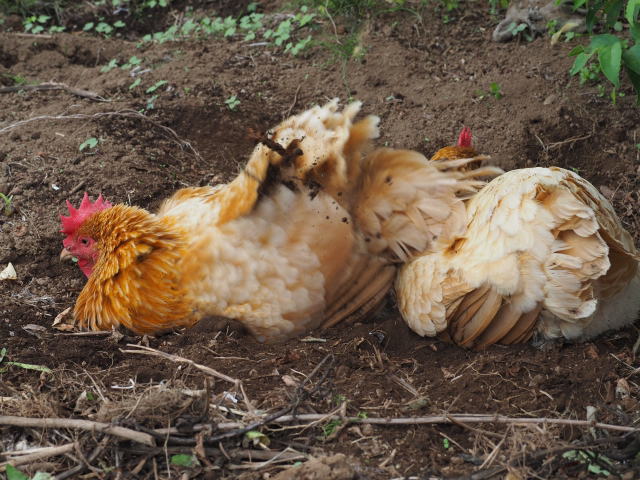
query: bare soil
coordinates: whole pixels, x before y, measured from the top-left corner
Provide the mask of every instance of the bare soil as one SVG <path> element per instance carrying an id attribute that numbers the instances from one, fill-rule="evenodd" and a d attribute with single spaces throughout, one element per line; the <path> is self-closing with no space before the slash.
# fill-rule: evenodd
<path id="1" fill-rule="evenodd" d="M 31 84 L 52 81 L 97 93 L 109 102 L 96 102 L 61 90 L 0 93 L 0 193 L 13 196 L 13 215 L 0 215 L 0 268 L 12 261 L 19 279 L 0 283 L 0 347 L 7 348 L 6 360 L 48 366 L 52 374 L 8 365 L 0 374 L 0 410 L 3 415 L 79 418 L 113 422 L 136 429 L 183 426 L 183 438 L 197 438 L 187 427 L 196 423 L 242 421 L 241 415 L 204 408 L 208 402 L 247 412 L 245 397 L 258 410 L 274 412 L 300 397 L 299 383 L 330 353 L 331 367 L 311 378 L 296 413 L 329 413 L 365 417 L 408 417 L 460 413 L 576 419 L 587 419 L 587 407 L 595 407 L 598 422 L 634 426 L 639 418 L 638 362 L 630 353 L 638 332 L 633 327 L 584 344 L 558 345 L 544 351 L 526 345 L 471 352 L 413 334 L 402 322 L 391 296 L 385 309 L 364 323 L 311 334 L 323 340 L 295 339 L 279 345 L 261 345 L 239 330 L 206 321 L 192 329 L 155 338 L 69 335 L 50 328 L 55 316 L 73 304 L 86 279 L 77 268 L 60 264 L 59 214 L 66 212 L 65 199 L 77 204 L 84 191 L 153 210 L 165 198 L 182 186 L 213 184 L 233 178 L 254 146 L 246 134 L 249 127 L 263 132 L 290 114 L 333 97 L 362 99 L 365 112 L 381 116 L 381 144 L 418 150 L 428 155 L 441 146 L 451 144 L 463 124 L 472 127 L 475 143 L 504 169 L 554 165 L 574 169 L 611 198 L 626 227 L 639 239 L 640 127 L 632 89 L 614 105 L 568 75 L 570 43 L 551 46 L 548 38 L 502 44 L 491 43 L 491 32 L 498 20 L 479 2 L 458 13 L 446 24 L 436 6 L 425 7 L 418 16 L 398 11 L 365 19 L 359 37 L 365 55 L 359 60 L 340 58 L 321 45 L 295 58 L 273 47 L 217 38 L 135 46 L 142 34 L 166 29 L 174 19 L 170 15 L 140 23 L 123 38 L 108 39 L 81 33 L 57 34 L 49 38 L 0 33 L 0 82 L 11 86 L 10 75 L 23 77 Z M 303 428 L 259 427 L 270 440 L 268 450 L 278 452 L 288 447 L 308 458 L 344 454 L 301 472 L 296 478 L 491 478 L 504 478 L 509 470 L 513 478 L 600 478 L 586 466 L 598 465 L 618 478 L 639 478 L 640 468 L 634 436 L 598 429 L 551 425 L 450 424 L 385 426 L 324 421 Z M 262 449 L 239 436 L 208 446 L 199 467 L 166 466 L 169 456 L 195 447 L 171 445 L 155 450 L 114 439 L 104 444 L 94 464 L 96 478 L 252 478 L 271 478 L 294 461 L 266 463 L 242 455 L 242 451 Z M 98 433 L 1 427 L 0 450 L 67 443 L 77 438 L 87 458 L 102 440 Z M 246 397 L 229 382 L 211 378 L 195 367 L 161 358 L 123 352 L 128 344 L 141 344 L 179 356 L 242 380 Z M 134 54 L 143 60 L 142 87 L 128 89 L 134 79 L 119 67 L 103 74 L 100 68 L 114 58 L 122 63 Z M 563 458 L 561 448 L 574 443 L 605 454 L 612 462 Z M 166 79 L 145 117 L 123 114 L 88 118 L 101 112 L 135 112 L 148 107 L 147 87 Z M 51 473 L 69 471 L 80 457 L 53 457 L 38 467 Z M 210 2 L 222 15 L 243 13 L 244 2 Z M 502 87 L 503 99 L 478 95 L 495 81 Z M 79 145 L 91 136 L 101 140 L 97 147 L 79 152 Z M 210 402 L 186 395 L 184 389 L 205 390 Z M 332 23 L 323 19 L 326 40 L 335 42 Z M 267 12 L 286 11 L 284 3 L 272 2 L 264 7 Z M 224 101 L 234 94 L 241 102 L 233 112 Z M 167 126 L 194 148 L 188 148 L 160 126 Z M 353 26 L 338 19 L 336 32 L 340 35 Z M 82 25 L 82 14 L 67 19 L 68 25 Z"/>

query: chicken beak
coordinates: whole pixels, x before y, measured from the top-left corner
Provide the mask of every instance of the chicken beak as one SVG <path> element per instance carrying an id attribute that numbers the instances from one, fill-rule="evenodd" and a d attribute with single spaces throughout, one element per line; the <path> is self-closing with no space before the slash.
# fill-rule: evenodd
<path id="1" fill-rule="evenodd" d="M 66 248 L 63 248 L 63 249 L 60 254 L 60 261 L 62 262 L 77 261 L 73 254 Z"/>

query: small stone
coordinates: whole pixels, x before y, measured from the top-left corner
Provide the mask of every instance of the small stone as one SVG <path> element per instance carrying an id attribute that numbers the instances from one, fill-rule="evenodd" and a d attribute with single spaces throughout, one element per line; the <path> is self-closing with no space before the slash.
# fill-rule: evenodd
<path id="1" fill-rule="evenodd" d="M 363 424 L 361 428 L 362 434 L 365 436 L 372 436 L 374 432 L 374 430 L 373 425 L 369 424 Z"/>
<path id="2" fill-rule="evenodd" d="M 543 105 L 549 105 L 555 102 L 557 98 L 557 95 L 553 94 L 551 94 L 543 101 Z"/>

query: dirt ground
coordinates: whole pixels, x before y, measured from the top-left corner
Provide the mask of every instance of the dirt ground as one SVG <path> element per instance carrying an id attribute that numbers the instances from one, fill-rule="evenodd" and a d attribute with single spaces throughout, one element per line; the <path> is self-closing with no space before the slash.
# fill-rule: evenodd
<path id="1" fill-rule="evenodd" d="M 158 436 L 155 448 L 71 429 L 1 428 L 0 451 L 80 441 L 80 452 L 94 462 L 82 478 L 272 478 L 282 469 L 309 458 L 345 454 L 277 478 L 601 478 L 605 469 L 615 478 L 639 478 L 638 438 L 623 432 L 548 423 L 525 425 L 486 423 L 375 425 L 328 419 L 258 427 L 268 440 L 240 435 L 207 443 L 190 428 L 195 424 L 215 423 L 250 421 L 262 411 L 275 412 L 299 400 L 296 413 L 327 414 L 364 419 L 459 414 L 496 414 L 519 417 L 585 420 L 593 407 L 598 422 L 628 426 L 637 425 L 640 363 L 630 355 L 638 330 L 630 328 L 585 344 L 560 345 L 542 352 L 532 346 L 495 347 L 483 352 L 471 352 L 413 334 L 403 323 L 390 296 L 386 309 L 362 324 L 338 327 L 279 345 L 264 346 L 237 329 L 206 323 L 186 331 L 155 338 L 71 335 L 50 328 L 55 316 L 72 304 L 86 281 L 77 267 L 60 264 L 59 214 L 66 213 L 65 199 L 77 205 L 84 192 L 152 209 L 179 187 L 224 182 L 236 174 L 253 147 L 246 128 L 264 131 L 288 115 L 333 97 L 362 99 L 365 112 L 381 116 L 381 144 L 429 153 L 454 141 L 462 125 L 471 126 L 477 146 L 503 168 L 555 165 L 576 170 L 611 199 L 629 231 L 639 238 L 640 130 L 634 96 L 628 86 L 616 105 L 568 75 L 571 43 L 551 46 L 548 38 L 501 44 L 491 42 L 491 31 L 499 20 L 479 1 L 453 13 L 446 24 L 436 3 L 411 12 L 397 11 L 364 18 L 358 39 L 363 54 L 358 59 L 339 57 L 320 43 L 296 58 L 275 47 L 216 37 L 135 46 L 142 34 L 165 29 L 177 19 L 180 8 L 138 25 L 121 38 L 106 39 L 80 32 L 84 16 L 65 18 L 72 33 L 36 37 L 0 32 L 0 83 L 9 87 L 16 75 L 33 84 L 50 81 L 97 93 L 109 102 L 95 101 L 60 90 L 0 93 L 0 193 L 12 196 L 13 215 L 0 215 L 0 268 L 12 261 L 19 279 L 0 282 L 0 348 L 6 348 L 6 360 L 49 367 L 51 374 L 9 365 L 0 372 L 0 411 L 5 415 L 72 418 L 111 422 L 138 430 L 180 427 L 171 438 Z M 140 344 L 188 359 L 242 381 L 242 389 L 186 363 L 126 352 L 128 344 Z M 345 20 L 318 18 L 316 35 L 331 43 L 346 37 L 354 26 Z M 71 454 L 46 459 L 28 468 L 59 474 L 82 464 L 78 450 Z M 142 59 L 141 88 L 128 88 L 134 79 L 123 69 L 100 72 L 113 57 L 122 63 L 134 55 Z M 223 15 L 244 13 L 244 2 L 203 2 L 197 6 Z M 170 455 L 195 452 L 199 465 L 185 468 L 169 460 Z M 290 12 L 282 1 L 263 4 L 264 13 Z M 479 94 L 498 82 L 504 97 Z M 100 140 L 96 147 L 79 151 L 79 144 L 92 137 Z M 607 458 L 576 456 L 578 446 Z M 241 103 L 232 111 L 224 101 L 235 94 Z M 144 91 L 163 79 L 167 82 L 151 94 Z M 2 25 L 9 31 L 15 18 Z"/>

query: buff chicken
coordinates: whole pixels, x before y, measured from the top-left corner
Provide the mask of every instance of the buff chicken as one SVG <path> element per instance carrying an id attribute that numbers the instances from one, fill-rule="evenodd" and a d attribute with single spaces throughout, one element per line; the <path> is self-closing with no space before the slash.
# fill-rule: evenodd
<path id="1" fill-rule="evenodd" d="M 463 227 L 464 199 L 483 185 L 471 171 L 458 168 L 460 162 L 431 164 L 417 151 L 380 149 L 369 152 L 369 144 L 378 134 L 378 118 L 370 115 L 354 123 L 361 103 L 352 103 L 340 111 L 336 100 L 289 118 L 260 139 L 243 171 L 229 184 L 177 190 L 155 214 L 138 207 L 121 204 L 112 205 L 100 196 L 94 203 L 86 196 L 77 210 L 68 201 L 69 216 L 61 216 L 64 248 L 60 258 L 74 258 L 88 279 L 77 300 L 73 316 L 81 328 L 103 330 L 122 325 L 137 333 L 154 333 L 179 327 L 188 327 L 207 317 L 220 316 L 240 321 L 259 341 L 273 342 L 301 334 L 316 327 L 333 325 L 343 320 L 361 318 L 376 308 L 393 284 L 398 265 L 416 253 L 428 250 Z"/>
<path id="2" fill-rule="evenodd" d="M 495 178 L 466 202 L 466 227 L 462 233 L 436 251 L 430 250 L 410 261 L 400 269 L 395 286 L 401 315 L 413 331 L 423 336 L 438 336 L 465 347 L 481 349 L 495 343 L 510 344 L 526 342 L 534 336 L 542 342 L 553 339 L 586 340 L 607 330 L 620 328 L 636 321 L 640 307 L 640 281 L 639 256 L 631 235 L 623 228 L 610 203 L 590 183 L 571 171 L 553 167 L 514 170 Z M 476 156 L 469 129 L 464 129 L 456 146 L 443 148 L 431 158 L 434 163 Z"/>

